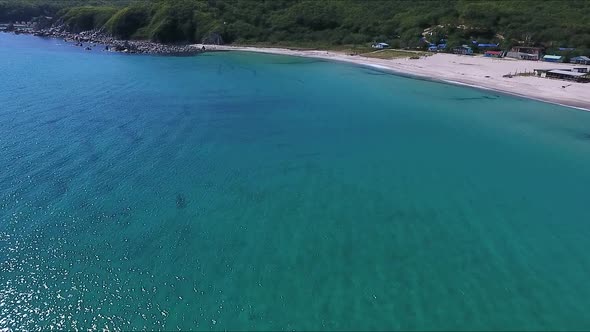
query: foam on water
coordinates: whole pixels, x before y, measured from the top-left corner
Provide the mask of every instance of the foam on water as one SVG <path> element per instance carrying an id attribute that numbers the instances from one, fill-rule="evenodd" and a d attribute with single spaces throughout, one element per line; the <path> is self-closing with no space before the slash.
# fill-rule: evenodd
<path id="1" fill-rule="evenodd" d="M 473 89 L 382 74 L 369 68 L 297 58 L 243 53 L 219 53 L 187 58 L 131 56 L 84 51 L 52 40 L 0 34 L 0 134 L 0 329 L 145 329 L 384 330 L 467 329 L 544 330 L 589 328 L 590 220 L 586 194 L 590 178 L 590 113 Z"/>

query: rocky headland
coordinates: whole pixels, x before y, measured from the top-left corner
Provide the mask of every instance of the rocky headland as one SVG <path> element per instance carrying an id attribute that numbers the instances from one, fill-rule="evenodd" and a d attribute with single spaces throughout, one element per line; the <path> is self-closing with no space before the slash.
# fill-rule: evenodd
<path id="1" fill-rule="evenodd" d="M 72 43 L 76 46 L 91 50 L 99 47 L 106 51 L 118 52 L 132 54 L 143 54 L 162 55 L 185 56 L 194 55 L 202 52 L 205 50 L 194 45 L 182 44 L 165 44 L 144 40 L 124 40 L 118 39 L 106 33 L 101 29 L 88 31 L 76 32 L 68 31 L 67 26 L 60 22 L 42 25 L 35 22 L 21 22 L 21 24 L 10 23 L 0 27 L 0 31 L 11 32 L 17 34 L 29 34 L 41 37 L 56 38 Z"/>

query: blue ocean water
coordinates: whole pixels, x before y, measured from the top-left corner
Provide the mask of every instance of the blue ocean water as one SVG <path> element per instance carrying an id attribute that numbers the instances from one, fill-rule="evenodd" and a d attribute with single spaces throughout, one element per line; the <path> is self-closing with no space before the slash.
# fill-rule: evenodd
<path id="1" fill-rule="evenodd" d="M 56 40 L 0 33 L 0 329 L 36 329 L 289 330 L 584 330 L 590 329 L 590 212 L 587 193 L 590 182 L 590 113 L 489 92 L 400 77 L 365 68 L 310 59 L 242 53 L 219 53 L 190 57 L 131 56 L 83 50 Z"/>

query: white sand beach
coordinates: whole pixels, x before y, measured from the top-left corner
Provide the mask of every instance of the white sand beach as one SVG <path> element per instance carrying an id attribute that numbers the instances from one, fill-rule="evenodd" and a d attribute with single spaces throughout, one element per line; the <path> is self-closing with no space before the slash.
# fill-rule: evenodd
<path id="1" fill-rule="evenodd" d="M 364 57 L 357 55 L 349 55 L 342 52 L 310 50 L 296 50 L 277 48 L 270 48 L 210 45 L 204 45 L 208 50 L 229 51 L 243 51 L 316 58 L 345 62 L 374 67 L 400 74 L 435 80 L 439 80 L 455 84 L 463 84 L 544 101 L 578 108 L 590 111 L 590 83 L 577 83 L 567 81 L 525 76 L 502 77 L 507 74 L 531 72 L 535 69 L 573 68 L 572 64 L 551 63 L 539 61 L 528 61 L 505 58 L 488 58 L 480 56 L 468 56 L 449 54 L 436 54 L 418 59 L 403 58 L 390 60 Z"/>

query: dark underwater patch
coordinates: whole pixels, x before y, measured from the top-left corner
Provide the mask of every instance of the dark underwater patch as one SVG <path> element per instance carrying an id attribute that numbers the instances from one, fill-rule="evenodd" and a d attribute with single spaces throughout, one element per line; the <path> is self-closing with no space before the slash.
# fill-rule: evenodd
<path id="1" fill-rule="evenodd" d="M 271 62 L 268 64 L 275 65 L 299 65 L 312 64 L 316 63 L 325 62 L 326 61 L 320 60 L 305 60 L 301 59 L 301 60 L 280 61 L 275 62 Z"/>
<path id="2" fill-rule="evenodd" d="M 378 76 L 382 76 L 391 75 L 387 73 L 382 71 L 377 70 L 373 70 L 369 69 L 368 70 L 364 70 L 364 73 L 370 75 Z"/>
<path id="3" fill-rule="evenodd" d="M 140 143 L 143 139 L 137 132 L 132 129 L 130 129 L 130 125 L 136 120 L 132 120 L 118 126 L 119 130 L 120 129 L 124 136 L 125 136 L 129 139 L 132 144 L 136 144 Z"/>
<path id="4" fill-rule="evenodd" d="M 53 189 L 57 196 L 60 197 L 64 195 L 68 192 L 69 188 L 69 181 L 62 178 L 57 178 L 56 180 L 55 178 L 53 185 Z"/>
<path id="5" fill-rule="evenodd" d="M 62 120 L 67 118 L 67 116 L 61 116 L 63 117 L 59 117 L 45 121 L 42 125 L 51 125 L 61 121 Z"/>
<path id="6" fill-rule="evenodd" d="M 184 209 L 187 207 L 188 203 L 185 195 L 181 193 L 178 193 L 176 196 L 176 208 L 179 209 Z"/>

